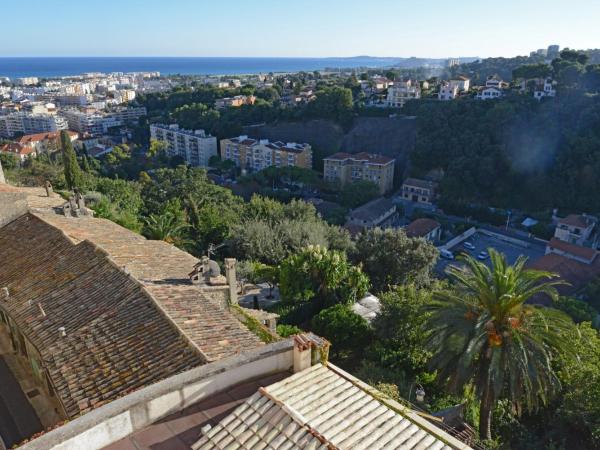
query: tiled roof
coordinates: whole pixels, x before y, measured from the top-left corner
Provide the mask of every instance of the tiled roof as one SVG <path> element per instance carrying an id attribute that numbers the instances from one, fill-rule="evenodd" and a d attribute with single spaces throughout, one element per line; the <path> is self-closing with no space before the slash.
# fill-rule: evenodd
<path id="1" fill-rule="evenodd" d="M 570 226 L 582 228 L 587 228 L 590 224 L 587 219 L 583 216 L 578 214 L 571 214 L 564 218 L 559 219 L 558 224 L 564 224 Z"/>
<path id="2" fill-rule="evenodd" d="M 191 447 L 195 450 L 234 448 L 238 449 L 263 448 L 307 449 L 396 449 L 449 450 L 455 448 L 469 449 L 466 445 L 451 445 L 446 442 L 458 442 L 408 409 L 398 405 L 399 409 L 393 409 L 368 393 L 360 383 L 352 382 L 349 376 L 338 369 L 318 364 L 268 387 L 262 388 L 214 427 L 204 433 L 201 439 Z"/>
<path id="3" fill-rule="evenodd" d="M 220 303 L 216 298 L 223 295 L 223 289 L 212 292 L 203 292 L 190 283 L 188 275 L 198 259 L 174 246 L 158 240 L 149 240 L 108 220 L 85 217 L 79 218 L 67 217 L 51 213 L 39 213 L 40 217 L 63 231 L 75 243 L 88 239 L 107 252 L 118 267 L 122 268 L 143 285 L 148 292 L 153 296 L 164 311 L 209 360 L 214 360 L 239 353 L 245 349 L 262 345 L 262 341 L 247 329 L 230 313 L 220 307 Z"/>
<path id="4" fill-rule="evenodd" d="M 112 264 L 106 254 L 87 241 L 74 245 L 59 231 L 29 213 L 0 229 L 0 286 L 9 288 L 9 298 L 3 301 L 1 307 L 6 310 L 22 332 L 38 350 L 67 413 L 71 418 L 138 388 L 145 386 L 176 373 L 202 364 L 203 360 L 162 314 L 140 285 Z M 59 327 L 64 327 L 67 336 L 60 336 Z"/>
<path id="5" fill-rule="evenodd" d="M 415 187 L 429 189 L 434 189 L 436 185 L 437 184 L 431 181 L 413 178 L 408 178 L 404 180 L 403 185 Z"/>
<path id="6" fill-rule="evenodd" d="M 17 154 L 18 155 L 28 155 L 36 151 L 31 147 L 25 146 L 19 143 L 7 143 L 9 144 L 0 145 L 0 152 Z"/>
<path id="7" fill-rule="evenodd" d="M 573 244 L 569 243 L 553 237 L 550 241 L 548 245 L 550 248 L 559 250 L 559 251 L 570 254 L 574 256 L 586 259 L 592 261 L 596 257 L 597 251 L 594 249 Z"/>
<path id="8" fill-rule="evenodd" d="M 418 218 L 409 224 L 405 229 L 406 235 L 409 237 L 421 237 L 425 236 L 432 231 L 439 227 L 440 227 L 440 223 L 433 219 L 427 218 Z"/>
<path id="9" fill-rule="evenodd" d="M 58 139 L 60 136 L 60 131 L 56 131 L 52 132 L 48 132 L 26 135 L 21 137 L 18 142 L 21 144 L 26 145 L 35 142 L 51 139 Z M 66 131 L 72 137 L 77 136 L 77 133 L 72 131 Z"/>
<path id="10" fill-rule="evenodd" d="M 389 211 L 396 207 L 395 206 L 394 202 L 390 199 L 383 197 L 379 197 L 351 211 L 350 216 L 352 219 L 367 220 L 372 220 L 380 217 Z"/>
<path id="11" fill-rule="evenodd" d="M 529 265 L 529 268 L 539 270 L 547 271 L 555 273 L 559 275 L 561 279 L 569 283 L 569 285 L 559 286 L 557 288 L 562 295 L 572 295 L 585 285 L 600 275 L 600 259 L 596 259 L 593 264 L 586 264 L 561 255 L 550 253 L 538 259 Z"/>

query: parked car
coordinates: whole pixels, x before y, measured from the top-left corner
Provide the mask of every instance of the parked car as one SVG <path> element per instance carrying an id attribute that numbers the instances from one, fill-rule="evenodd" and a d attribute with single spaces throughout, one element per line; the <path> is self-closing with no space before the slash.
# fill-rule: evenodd
<path id="1" fill-rule="evenodd" d="M 481 260 L 487 260 L 485 259 L 489 258 L 489 254 L 485 251 L 481 251 L 477 256 L 478 259 Z"/>
<path id="2" fill-rule="evenodd" d="M 466 240 L 463 244 L 464 248 L 468 249 L 469 250 L 475 250 L 476 248 L 471 242 L 467 241 Z"/>
<path id="3" fill-rule="evenodd" d="M 454 255 L 451 251 L 444 249 L 440 249 L 440 253 L 441 257 L 446 258 L 444 259 L 454 260 Z"/>

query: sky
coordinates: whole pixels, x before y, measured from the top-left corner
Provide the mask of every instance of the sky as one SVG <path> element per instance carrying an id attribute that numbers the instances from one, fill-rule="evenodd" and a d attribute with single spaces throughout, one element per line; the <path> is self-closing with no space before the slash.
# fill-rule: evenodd
<path id="1" fill-rule="evenodd" d="M 490 57 L 523 55 L 551 44 L 580 49 L 600 47 L 600 0 L 504 0 L 497 2 L 466 0 L 287 0 L 30 0 L 2 2 L 3 30 L 0 40 L 0 56 L 277 56 L 300 57 L 355 56 L 363 55 L 408 57 L 413 56 L 437 58 L 468 56 Z"/>

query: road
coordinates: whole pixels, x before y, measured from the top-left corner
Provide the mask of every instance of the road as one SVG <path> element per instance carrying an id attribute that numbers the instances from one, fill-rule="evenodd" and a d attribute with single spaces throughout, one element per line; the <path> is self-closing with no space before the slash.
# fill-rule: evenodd
<path id="1" fill-rule="evenodd" d="M 0 357 L 0 435 L 7 448 L 11 448 L 16 444 L 36 433 L 42 431 L 42 426 L 33 408 L 27 399 L 19 384 L 7 365 L 3 357 Z"/>

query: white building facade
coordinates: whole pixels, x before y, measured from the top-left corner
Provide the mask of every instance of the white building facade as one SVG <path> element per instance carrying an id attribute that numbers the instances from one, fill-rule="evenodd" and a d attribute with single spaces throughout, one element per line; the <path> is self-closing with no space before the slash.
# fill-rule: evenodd
<path id="1" fill-rule="evenodd" d="M 167 143 L 167 152 L 169 156 L 181 156 L 188 164 L 198 167 L 208 167 L 210 157 L 217 155 L 217 142 L 216 137 L 206 134 L 204 130 L 190 130 L 180 129 L 177 124 L 168 125 L 164 124 L 152 124 L 150 128 L 151 139 Z"/>

